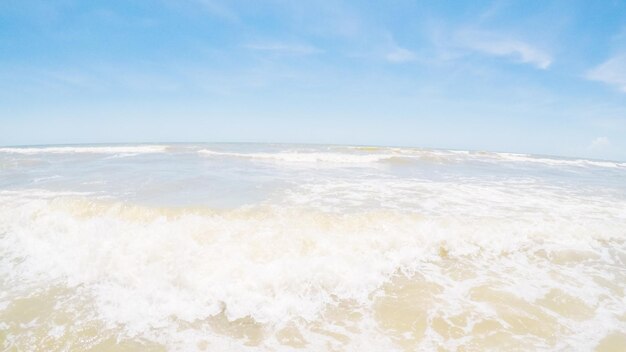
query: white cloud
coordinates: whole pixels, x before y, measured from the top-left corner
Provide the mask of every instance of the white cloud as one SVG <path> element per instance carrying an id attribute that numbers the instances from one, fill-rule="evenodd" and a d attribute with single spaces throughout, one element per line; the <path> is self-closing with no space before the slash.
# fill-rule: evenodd
<path id="1" fill-rule="evenodd" d="M 552 64 L 552 57 L 547 53 L 523 41 L 487 32 L 473 31 L 464 31 L 457 34 L 457 38 L 461 46 L 475 51 L 494 56 L 507 57 L 519 62 L 529 64 L 541 69 L 546 69 Z"/>
<path id="2" fill-rule="evenodd" d="M 378 51 L 377 55 L 390 63 L 398 64 L 416 61 L 417 57 L 414 52 L 399 45 L 391 33 L 387 31 L 383 31 L 379 33 L 370 35 L 370 38 L 375 38 L 378 47 L 376 51 Z"/>
<path id="3" fill-rule="evenodd" d="M 139 70 L 131 66 L 126 67 L 113 65 L 103 66 L 96 66 L 77 68 L 70 70 L 58 70 L 42 71 L 39 75 L 41 85 L 53 85 L 57 89 L 79 89 L 83 91 L 98 91 L 114 89 L 121 89 L 140 92 L 148 92 L 152 91 L 171 92 L 180 89 L 182 83 L 179 78 L 167 73 L 157 73 L 148 69 Z"/>
<path id="4" fill-rule="evenodd" d="M 598 66 L 592 69 L 587 73 L 586 77 L 591 80 L 599 81 L 614 86 L 626 94 L 626 53 L 611 58 Z"/>
<path id="5" fill-rule="evenodd" d="M 323 51 L 318 48 L 307 44 L 294 43 L 272 42 L 257 42 L 244 45 L 244 47 L 248 49 L 262 51 L 271 52 L 279 54 L 290 55 L 308 55 L 320 53 Z"/>
<path id="6" fill-rule="evenodd" d="M 238 15 L 229 7 L 225 5 L 222 1 L 216 0 L 194 0 L 198 3 L 203 6 L 205 10 L 213 15 L 224 19 L 229 21 L 234 22 L 238 21 L 239 19 Z"/>
<path id="7" fill-rule="evenodd" d="M 411 51 L 407 49 L 399 47 L 394 47 L 385 55 L 385 59 L 390 62 L 395 63 L 401 63 L 408 62 L 416 60 L 416 55 Z"/>
<path id="8" fill-rule="evenodd" d="M 596 150 L 603 149 L 609 146 L 610 142 L 608 138 L 606 137 L 597 137 L 590 143 L 588 148 L 591 150 Z"/>

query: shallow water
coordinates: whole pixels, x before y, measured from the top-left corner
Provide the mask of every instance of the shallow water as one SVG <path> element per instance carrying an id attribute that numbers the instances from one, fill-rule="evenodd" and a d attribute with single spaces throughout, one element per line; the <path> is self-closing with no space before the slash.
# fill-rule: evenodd
<path id="1" fill-rule="evenodd" d="M 294 351 L 392 351 L 577 350 L 622 351 L 626 343 L 626 163 L 515 154 L 373 147 L 232 144 L 110 145 L 0 148 L 0 345 L 11 350 Z"/>

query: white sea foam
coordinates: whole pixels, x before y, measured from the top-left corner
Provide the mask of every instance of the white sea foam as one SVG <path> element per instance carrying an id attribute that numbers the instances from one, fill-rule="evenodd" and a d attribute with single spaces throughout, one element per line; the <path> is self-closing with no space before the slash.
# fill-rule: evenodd
<path id="1" fill-rule="evenodd" d="M 626 168 L 626 163 L 624 163 L 609 161 L 589 160 L 583 159 L 568 159 L 556 158 L 540 157 L 526 154 L 506 153 L 493 153 L 496 155 L 502 160 L 507 161 L 524 162 L 537 163 L 556 166 L 568 166 L 591 167 L 618 168 Z"/>
<path id="2" fill-rule="evenodd" d="M 89 287 L 95 299 L 99 318 L 115 326 L 123 326 L 128 336 L 148 336 L 162 330 L 155 339 L 175 344 L 181 344 L 181 336 L 164 330 L 171 322 L 171 317 L 189 322 L 207 319 L 223 312 L 230 321 L 251 316 L 256 322 L 273 326 L 300 319 L 310 323 L 320 319 L 326 308 L 340 301 L 353 301 L 366 307 L 372 304 L 371 295 L 397 272 L 424 275 L 445 289 L 435 311 L 452 315 L 455 309 L 479 309 L 477 303 L 462 297 L 486 281 L 478 280 L 458 292 L 459 284 L 441 265 L 440 253 L 478 267 L 476 274 L 488 269 L 487 280 L 515 279 L 501 282 L 501 289 L 530 302 L 540 299 L 552 289 L 562 290 L 593 306 L 609 311 L 614 301 L 600 298 L 608 292 L 600 286 L 586 283 L 584 292 L 577 290 L 581 282 L 601 272 L 594 269 L 585 274 L 577 267 L 561 269 L 562 281 L 556 282 L 544 272 L 549 261 L 533 259 L 541 251 L 547 258 L 568 252 L 581 252 L 593 258 L 603 255 L 604 242 L 624 239 L 626 204 L 579 198 L 563 199 L 550 191 L 505 192 L 506 186 L 457 186 L 429 182 L 403 181 L 302 185 L 281 204 L 252 207 L 229 211 L 152 209 L 116 203 L 104 203 L 77 196 L 34 199 L 38 191 L 28 192 L 24 195 L 8 192 L 0 193 L 0 233 L 4 233 L 1 243 L 5 275 L 18 279 L 65 281 L 67 285 Z M 333 193 L 340 204 L 349 204 L 349 199 L 371 200 L 379 195 L 381 204 L 391 202 L 390 197 L 416 198 L 402 210 L 368 210 L 365 204 L 355 204 L 359 212 L 337 212 L 323 204 Z M 616 326 L 613 315 L 626 313 L 623 308 L 612 313 L 598 313 L 595 324 L 604 324 L 606 329 Z M 579 323 L 562 318 L 561 324 L 578 334 L 585 333 Z M 446 307 L 448 300 L 461 306 Z"/>
<path id="3" fill-rule="evenodd" d="M 25 154 L 73 154 L 77 153 L 94 154 L 134 154 L 157 153 L 165 152 L 168 146 L 160 145 L 141 145 L 139 146 L 61 146 L 57 147 L 53 146 L 47 147 L 6 147 L 0 148 L 0 153 Z"/>
<path id="4" fill-rule="evenodd" d="M 392 154 L 353 154 L 343 153 L 321 152 L 301 152 L 295 151 L 291 152 L 265 153 L 245 153 L 225 152 L 203 149 L 198 151 L 198 153 L 209 156 L 224 157 L 233 157 L 249 159 L 293 163 L 326 163 L 349 164 L 363 164 L 372 163 L 387 159 L 396 156 Z"/>
<path id="5" fill-rule="evenodd" d="M 506 162 L 539 164 L 549 166 L 593 167 L 612 168 L 626 168 L 626 163 L 606 161 L 579 159 L 568 159 L 553 157 L 542 157 L 525 154 L 485 152 L 478 152 L 443 150 L 427 150 L 411 148 L 359 147 L 334 147 L 335 151 L 316 151 L 298 150 L 274 152 L 267 152 L 245 153 L 201 149 L 197 152 L 205 156 L 220 157 L 232 157 L 252 160 L 304 164 L 369 164 L 389 162 L 394 160 L 419 161 L 427 161 L 441 163 L 458 163 L 472 161 L 501 163 Z M 351 152 L 340 152 L 346 150 Z"/>
<path id="6" fill-rule="evenodd" d="M 106 341 L 140 341 L 164 346 L 168 350 L 288 351 L 297 348 L 314 351 L 337 350 L 350 351 L 460 349 L 592 350 L 609 333 L 626 333 L 626 269 L 626 191 L 613 181 L 607 183 L 602 172 L 612 175 L 603 165 L 586 164 L 582 170 L 598 168 L 576 180 L 577 173 L 553 175 L 531 165 L 514 177 L 494 160 L 528 163 L 519 156 L 479 155 L 485 174 L 445 169 L 436 158 L 475 158 L 473 153 L 379 150 L 333 151 L 329 148 L 301 150 L 291 147 L 274 152 L 230 151 L 221 145 L 222 152 L 208 149 L 179 158 L 165 157 L 133 169 L 115 159 L 79 160 L 71 165 L 75 175 L 52 163 L 34 164 L 27 171 L 1 170 L 0 209 L 0 316 L 9 346 L 25 349 L 62 349 L 117 348 Z M 169 205 L 163 193 L 180 192 L 182 198 L 222 185 L 264 190 L 264 198 L 243 205 L 214 209 L 203 204 Z M 336 168 L 305 169 L 287 167 L 290 163 L 368 164 L 413 153 L 415 162 L 404 168 Z M 54 176 L 49 188 L 32 189 L 30 181 L 18 182 L 33 173 L 38 181 Z M 98 337 L 86 337 L 75 331 L 98 331 Z M 442 174 L 423 172 L 421 166 L 435 167 Z M 146 203 L 142 203 L 140 187 L 148 187 Z M 220 158 L 234 158 L 226 169 Z M 249 163 L 256 158 L 271 163 Z M 218 162 L 207 162 L 207 154 Z"/>

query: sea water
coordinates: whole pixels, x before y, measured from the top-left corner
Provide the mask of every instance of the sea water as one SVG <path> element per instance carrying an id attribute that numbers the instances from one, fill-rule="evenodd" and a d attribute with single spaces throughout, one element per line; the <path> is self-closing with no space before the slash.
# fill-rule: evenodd
<path id="1" fill-rule="evenodd" d="M 624 351 L 626 344 L 626 163 L 517 154 L 382 147 L 245 144 L 148 144 L 140 145 L 87 145 L 0 148 L 0 345 L 3 350 L 34 351 L 396 351 L 574 350 Z"/>

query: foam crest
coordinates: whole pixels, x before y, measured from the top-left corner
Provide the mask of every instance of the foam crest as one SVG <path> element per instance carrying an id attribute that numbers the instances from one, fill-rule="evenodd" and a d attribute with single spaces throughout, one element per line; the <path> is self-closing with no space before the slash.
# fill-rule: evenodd
<path id="1" fill-rule="evenodd" d="M 396 156 L 391 154 L 354 154 L 326 152 L 291 152 L 259 153 L 244 153 L 222 152 L 205 149 L 197 151 L 202 155 L 220 157 L 229 157 L 244 158 L 254 160 L 294 163 L 314 163 L 349 164 L 365 164 L 378 162 Z"/>
<path id="2" fill-rule="evenodd" d="M 137 146 L 67 146 L 33 147 L 8 147 L 0 148 L 0 153 L 23 154 L 27 155 L 42 154 L 136 154 L 157 153 L 161 153 L 166 151 L 168 147 L 163 145 L 139 145 Z"/>
<path id="3" fill-rule="evenodd" d="M 399 163 L 415 161 L 441 163 L 485 162 L 492 163 L 512 163 L 533 164 L 557 167 L 565 166 L 591 168 L 615 168 L 622 169 L 626 168 L 626 163 L 607 161 L 580 159 L 569 159 L 553 157 L 544 157 L 525 154 L 507 153 L 461 151 L 447 150 L 430 150 L 410 148 L 388 147 L 336 147 L 327 151 L 294 150 L 290 151 L 240 153 L 207 149 L 199 149 L 198 153 L 205 156 L 241 158 L 251 160 L 301 164 L 356 164 Z"/>
<path id="4" fill-rule="evenodd" d="M 2 274 L 12 282 L 61 282 L 71 288 L 85 288 L 94 301 L 96 317 L 110 326 L 121 328 L 125 337 L 139 336 L 172 346 L 179 346 L 188 336 L 177 332 L 181 326 L 224 318 L 223 324 L 250 319 L 273 337 L 292 323 L 307 342 L 314 344 L 321 330 L 347 338 L 353 351 L 368 333 L 380 338 L 379 344 L 391 344 L 396 334 L 408 347 L 436 345 L 443 335 L 429 321 L 438 317 L 445 320 L 465 312 L 483 309 L 483 302 L 502 305 L 503 311 L 484 311 L 484 316 L 506 326 L 511 303 L 522 307 L 545 298 L 555 289 L 597 310 L 584 316 L 584 320 L 608 330 L 618 324 L 615 317 L 626 312 L 615 305 L 622 298 L 606 299 L 609 290 L 592 279 L 616 274 L 605 269 L 617 259 L 606 253 L 607 244 L 626 254 L 624 242 L 625 215 L 612 207 L 623 203 L 571 202 L 568 212 L 551 212 L 540 217 L 543 208 L 526 216 L 506 217 L 507 209 L 498 209 L 505 197 L 496 191 L 484 197 L 484 204 L 495 201 L 491 211 L 437 211 L 437 205 L 427 205 L 433 212 L 418 212 L 416 208 L 394 209 L 359 207 L 360 211 L 334 211 L 318 204 L 299 205 L 293 194 L 281 204 L 256 205 L 230 210 L 154 208 L 70 195 L 36 198 L 37 193 L 4 192 L 0 194 L 0 246 Z M 352 326 L 333 331 L 328 309 L 351 303 L 361 316 Z M 553 318 L 541 308 L 537 308 L 537 319 L 549 320 L 546 330 L 557 332 L 562 325 L 575 334 L 584 333 L 585 324 L 567 316 Z M 417 299 L 431 304 L 418 309 L 424 316 L 423 326 L 415 323 L 405 326 L 399 314 Z M 405 184 L 382 183 L 381 190 L 366 182 L 349 189 L 397 193 L 419 186 L 416 182 Z M 476 186 L 451 190 L 441 198 L 445 201 L 488 193 L 489 187 Z M 300 191 L 325 198 L 326 192 L 337 192 L 343 185 L 303 185 Z M 421 188 L 440 193 L 450 185 L 427 184 Z M 521 193 L 511 198 L 517 210 L 524 209 Z M 257 343 L 267 348 L 276 342 L 271 338 L 260 338 Z M 561 278 L 555 281 L 550 273 L 557 264 Z M 408 302 L 396 301 L 410 292 L 421 292 L 419 297 L 407 295 Z M 481 200 L 458 206 L 476 209 Z M 555 198 L 543 205 L 547 209 L 560 201 Z M 381 337 L 376 325 L 389 331 Z M 399 272 L 410 281 L 395 280 Z M 463 340 L 445 339 L 450 346 Z M 206 326 L 190 331 L 201 335 Z M 533 202 L 550 197 L 547 191 Z M 586 279 L 586 291 L 577 290 Z M 498 303 L 504 294 L 510 301 Z M 215 348 L 220 338 L 211 340 Z M 472 317 L 465 318 L 472 327 Z"/>
<path id="5" fill-rule="evenodd" d="M 495 153 L 499 159 L 506 161 L 522 162 L 531 163 L 536 163 L 554 166 L 566 166 L 589 167 L 614 168 L 626 168 L 626 163 L 624 163 L 609 161 L 589 160 L 583 159 L 574 159 L 552 158 L 535 156 L 526 154 L 506 153 Z"/>

